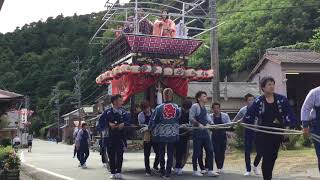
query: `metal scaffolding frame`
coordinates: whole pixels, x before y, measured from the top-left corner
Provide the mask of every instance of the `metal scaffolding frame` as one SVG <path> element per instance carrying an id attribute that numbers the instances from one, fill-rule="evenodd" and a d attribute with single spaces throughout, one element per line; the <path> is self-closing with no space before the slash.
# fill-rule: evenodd
<path id="1" fill-rule="evenodd" d="M 168 14 L 177 24 L 180 22 L 185 25 L 185 28 L 196 31 L 196 34 L 189 38 L 193 38 L 197 37 L 202 34 L 209 32 L 222 24 L 216 26 L 207 28 L 203 28 L 193 27 L 191 23 L 198 21 L 204 23 L 205 20 L 212 20 L 212 17 L 209 16 L 209 12 L 205 10 L 200 6 L 207 2 L 210 0 L 193 0 L 195 1 L 190 3 L 177 0 L 172 0 L 181 4 L 182 9 L 166 4 L 158 3 L 145 1 L 145 0 L 140 1 L 136 0 L 132 2 L 126 3 L 124 5 L 120 4 L 119 0 L 115 2 L 112 0 L 107 0 L 105 4 L 106 12 L 102 19 L 103 23 L 101 25 L 95 33 L 90 40 L 90 44 L 107 44 L 106 41 L 115 39 L 116 38 L 104 37 L 103 33 L 107 31 L 115 32 L 120 31 L 114 27 L 115 24 L 123 25 L 125 23 L 133 23 L 134 31 L 135 34 L 139 34 L 139 22 L 144 19 L 151 15 L 157 16 L 161 15 L 161 10 L 158 10 L 164 8 L 174 12 Z M 141 9 L 145 15 L 141 20 L 137 20 L 140 18 L 138 16 Z M 156 8 L 145 7 L 148 5 L 155 5 L 160 8 Z M 134 17 L 133 22 L 128 20 L 129 15 Z M 196 10 L 197 12 L 201 11 L 203 15 L 196 15 Z M 126 19 L 119 19 L 119 16 L 124 16 Z"/>

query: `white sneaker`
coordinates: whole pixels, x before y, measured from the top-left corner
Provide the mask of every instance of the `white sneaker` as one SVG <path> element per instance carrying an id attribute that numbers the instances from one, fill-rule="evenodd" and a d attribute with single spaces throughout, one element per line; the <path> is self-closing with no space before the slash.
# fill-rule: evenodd
<path id="1" fill-rule="evenodd" d="M 150 177 L 152 175 L 150 173 L 146 173 L 145 176 Z"/>
<path id="2" fill-rule="evenodd" d="M 256 175 L 260 175 L 258 167 L 256 167 L 254 166 L 253 170 L 255 174 Z"/>
<path id="3" fill-rule="evenodd" d="M 197 171 L 193 171 L 192 175 L 195 176 L 202 177 L 203 175 L 201 172 Z"/>
<path id="4" fill-rule="evenodd" d="M 79 163 L 78 167 L 82 167 L 81 163 L 80 165 Z"/>
<path id="5" fill-rule="evenodd" d="M 84 164 L 80 167 L 82 167 L 82 169 L 87 169 L 87 168 L 86 164 Z"/>
<path id="6" fill-rule="evenodd" d="M 181 168 L 179 169 L 178 170 L 177 175 L 180 176 L 184 173 L 183 172 Z"/>
<path id="7" fill-rule="evenodd" d="M 202 175 L 203 174 L 205 174 L 209 171 L 205 170 L 201 170 Z"/>
<path id="8" fill-rule="evenodd" d="M 116 175 L 114 174 L 113 173 L 110 177 L 110 179 L 117 179 Z"/>
<path id="9" fill-rule="evenodd" d="M 116 176 L 117 179 L 123 179 L 123 177 L 121 173 L 117 173 Z"/>
<path id="10" fill-rule="evenodd" d="M 224 172 L 224 170 L 222 169 L 218 169 L 217 172 L 219 174 L 223 174 Z"/>
<path id="11" fill-rule="evenodd" d="M 251 172 L 248 172 L 244 173 L 244 176 L 250 176 L 251 174 Z"/>
<path id="12" fill-rule="evenodd" d="M 179 168 L 175 168 L 174 171 L 177 175 L 179 171 Z"/>
<path id="13" fill-rule="evenodd" d="M 214 172 L 215 171 L 208 171 L 208 176 L 211 177 L 215 177 L 219 176 L 219 174 Z"/>
<path id="14" fill-rule="evenodd" d="M 106 168 L 107 166 L 107 164 L 105 163 L 103 163 L 103 167 Z"/>

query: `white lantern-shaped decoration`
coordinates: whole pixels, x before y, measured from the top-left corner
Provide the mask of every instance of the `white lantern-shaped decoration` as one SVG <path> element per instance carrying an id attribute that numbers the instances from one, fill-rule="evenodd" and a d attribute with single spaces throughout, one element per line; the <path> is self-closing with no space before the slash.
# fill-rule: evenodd
<path id="1" fill-rule="evenodd" d="M 205 70 L 204 73 L 204 78 L 207 79 L 212 79 L 214 75 L 214 71 L 211 69 L 207 70 Z"/>
<path id="2" fill-rule="evenodd" d="M 214 75 L 214 73 L 213 69 L 210 69 L 206 71 L 207 75 L 208 75 L 208 79 L 212 79 Z"/>
<path id="3" fill-rule="evenodd" d="M 113 68 L 112 71 L 112 76 L 115 78 L 119 78 L 121 75 L 121 71 L 120 66 L 117 66 Z"/>
<path id="4" fill-rule="evenodd" d="M 96 83 L 98 84 L 102 84 L 102 75 L 99 75 L 96 79 Z"/>
<path id="5" fill-rule="evenodd" d="M 113 72 L 110 70 L 106 71 L 105 73 L 103 73 L 105 78 L 104 79 L 103 81 L 105 81 L 113 79 Z"/>
<path id="6" fill-rule="evenodd" d="M 192 78 L 196 77 L 197 74 L 196 73 L 195 69 L 191 68 L 187 69 L 185 71 L 185 76 L 188 78 Z"/>
<path id="7" fill-rule="evenodd" d="M 131 65 L 131 73 L 136 74 L 140 72 L 139 69 L 140 71 L 140 66 L 138 65 Z"/>
<path id="8" fill-rule="evenodd" d="M 185 75 L 185 69 L 180 67 L 179 68 L 175 68 L 174 71 L 174 76 L 180 77 Z"/>
<path id="9" fill-rule="evenodd" d="M 152 69 L 152 73 L 155 75 L 161 75 L 163 70 L 162 67 L 157 65 L 158 66 L 153 66 Z"/>
<path id="10" fill-rule="evenodd" d="M 173 74 L 173 68 L 169 67 L 165 67 L 163 70 L 163 75 L 166 76 L 172 76 Z"/>
<path id="11" fill-rule="evenodd" d="M 121 74 L 127 74 L 131 72 L 131 66 L 128 64 L 123 64 L 120 66 Z"/>
<path id="12" fill-rule="evenodd" d="M 197 73 L 196 78 L 197 79 L 203 79 L 204 77 L 204 70 L 200 69 L 196 71 L 196 75 Z"/>
<path id="13" fill-rule="evenodd" d="M 139 73 L 146 74 L 150 74 L 152 71 L 152 66 L 148 64 L 147 64 L 140 66 L 139 70 L 141 72 Z"/>

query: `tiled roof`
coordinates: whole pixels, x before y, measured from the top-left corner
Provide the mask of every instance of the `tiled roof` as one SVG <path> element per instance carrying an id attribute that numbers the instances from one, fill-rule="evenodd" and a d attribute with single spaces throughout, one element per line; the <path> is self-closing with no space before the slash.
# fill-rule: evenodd
<path id="1" fill-rule="evenodd" d="M 12 92 L 7 91 L 3 90 L 0 89 L 0 99 L 12 99 L 16 98 L 23 97 L 23 95 Z"/>
<path id="2" fill-rule="evenodd" d="M 266 53 L 266 58 L 269 59 L 269 58 L 272 59 L 279 61 L 282 63 L 320 63 L 320 53 L 319 53 L 312 51 L 307 50 L 287 49 L 268 49 Z"/>

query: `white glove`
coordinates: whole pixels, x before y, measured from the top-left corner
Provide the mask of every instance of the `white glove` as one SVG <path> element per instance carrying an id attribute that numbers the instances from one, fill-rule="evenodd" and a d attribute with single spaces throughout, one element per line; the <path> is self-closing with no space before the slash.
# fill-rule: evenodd
<path id="1" fill-rule="evenodd" d="M 140 129 L 139 132 L 142 133 L 148 130 L 148 127 L 144 127 Z"/>

